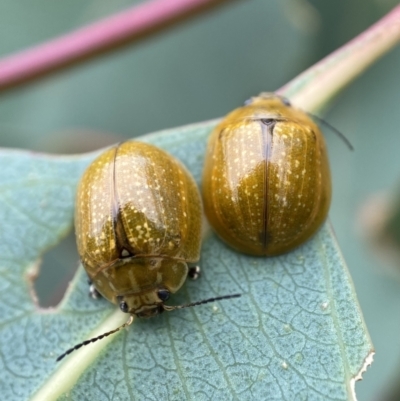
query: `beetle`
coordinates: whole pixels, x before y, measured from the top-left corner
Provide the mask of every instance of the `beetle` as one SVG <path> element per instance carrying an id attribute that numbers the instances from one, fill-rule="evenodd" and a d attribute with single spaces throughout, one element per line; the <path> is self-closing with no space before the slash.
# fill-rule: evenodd
<path id="1" fill-rule="evenodd" d="M 134 316 L 147 318 L 163 312 L 240 296 L 236 294 L 212 298 L 188 304 L 172 306 L 163 303 L 184 284 L 188 275 L 194 278 L 199 274 L 199 267 L 188 268 L 188 264 L 199 260 L 200 252 L 202 221 L 202 209 L 201 198 L 195 181 L 183 165 L 169 154 L 152 145 L 135 141 L 126 141 L 105 151 L 85 171 L 78 186 L 76 198 L 75 223 L 78 253 L 91 283 L 91 293 L 94 298 L 99 294 L 119 307 L 124 312 L 130 314 L 128 321 L 116 329 L 76 345 L 58 357 L 58 361 L 82 346 L 101 339 L 131 324 Z"/>
<path id="2" fill-rule="evenodd" d="M 202 208 L 200 196 L 195 181 L 181 163 L 162 150 L 149 144 L 133 141 L 128 141 L 111 148 L 99 156 L 86 170 L 79 184 L 76 197 L 75 227 L 78 251 L 83 265 L 96 290 L 109 301 L 120 306 L 121 311 L 143 317 L 147 317 L 160 313 L 166 300 L 182 286 L 188 274 L 188 263 L 199 261 L 201 236 L 201 218 Z"/>
<path id="3" fill-rule="evenodd" d="M 331 179 L 327 152 L 324 138 L 319 128 L 306 113 L 292 106 L 287 99 L 272 93 L 262 93 L 226 116 L 210 135 L 203 172 L 202 193 L 205 213 L 211 225 L 219 236 L 229 245 L 239 251 L 250 255 L 271 256 L 285 253 L 307 241 L 318 229 L 327 217 L 331 199 Z"/>

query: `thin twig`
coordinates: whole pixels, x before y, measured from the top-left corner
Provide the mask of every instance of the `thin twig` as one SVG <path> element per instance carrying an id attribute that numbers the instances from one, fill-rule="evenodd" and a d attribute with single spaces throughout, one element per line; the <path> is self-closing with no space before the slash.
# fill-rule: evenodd
<path id="1" fill-rule="evenodd" d="M 72 32 L 23 51 L 0 59 L 0 91 L 44 75 L 59 69 L 113 49 L 145 35 L 153 32 L 194 13 L 218 4 L 227 0 L 151 0 Z"/>

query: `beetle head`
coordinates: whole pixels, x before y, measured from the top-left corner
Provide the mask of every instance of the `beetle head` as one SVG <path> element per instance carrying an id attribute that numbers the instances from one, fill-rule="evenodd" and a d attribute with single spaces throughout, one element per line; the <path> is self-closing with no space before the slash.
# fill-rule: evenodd
<path id="1" fill-rule="evenodd" d="M 164 288 L 159 288 L 155 289 L 152 289 L 148 291 L 139 293 L 120 296 L 117 299 L 121 310 L 126 313 L 140 317 L 148 318 L 164 312 L 164 302 L 168 300 L 171 293 L 168 289 Z"/>

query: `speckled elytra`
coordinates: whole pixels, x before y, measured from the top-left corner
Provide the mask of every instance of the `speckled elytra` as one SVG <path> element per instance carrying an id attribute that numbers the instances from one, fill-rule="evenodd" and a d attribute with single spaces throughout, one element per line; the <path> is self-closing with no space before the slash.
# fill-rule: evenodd
<path id="1" fill-rule="evenodd" d="M 289 251 L 303 243 L 315 233 L 327 217 L 331 198 L 331 182 L 329 165 L 325 142 L 320 129 L 306 113 L 291 106 L 288 100 L 272 93 L 263 93 L 249 100 L 246 105 L 233 111 L 225 117 L 212 133 L 209 140 L 203 176 L 202 192 L 205 212 L 210 223 L 219 236 L 232 247 L 242 252 L 253 255 L 277 255 Z"/>

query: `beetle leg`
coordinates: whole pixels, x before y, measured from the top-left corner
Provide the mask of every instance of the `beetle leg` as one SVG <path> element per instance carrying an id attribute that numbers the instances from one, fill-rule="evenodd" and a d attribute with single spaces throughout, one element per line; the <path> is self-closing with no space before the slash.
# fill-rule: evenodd
<path id="1" fill-rule="evenodd" d="M 102 297 L 102 296 L 97 290 L 91 280 L 88 277 L 89 291 L 89 296 L 94 299 L 98 299 Z"/>
<path id="2" fill-rule="evenodd" d="M 201 271 L 200 266 L 191 266 L 193 267 L 189 267 L 188 276 L 190 278 L 193 280 L 194 280 L 198 279 L 201 273 Z"/>

